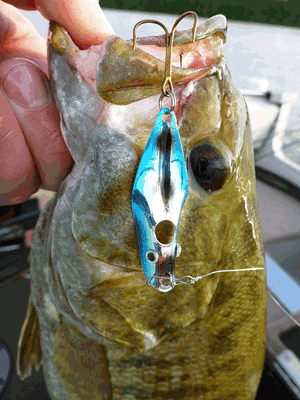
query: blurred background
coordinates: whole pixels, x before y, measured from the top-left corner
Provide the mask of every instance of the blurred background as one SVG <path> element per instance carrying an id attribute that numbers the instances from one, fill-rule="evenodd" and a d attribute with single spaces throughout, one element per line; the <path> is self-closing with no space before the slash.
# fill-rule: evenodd
<path id="1" fill-rule="evenodd" d="M 240 21 L 247 21 L 279 25 L 292 26 L 299 26 L 300 22 L 300 8 L 298 0 L 254 0 L 247 2 L 240 0 L 233 0 L 226 2 L 219 0 L 212 1 L 196 0 L 105 0 L 100 0 L 101 7 L 113 9 L 142 11 L 173 14 L 182 14 L 188 10 L 196 12 L 199 17 L 208 18 L 217 14 L 223 14 L 229 19 Z"/>

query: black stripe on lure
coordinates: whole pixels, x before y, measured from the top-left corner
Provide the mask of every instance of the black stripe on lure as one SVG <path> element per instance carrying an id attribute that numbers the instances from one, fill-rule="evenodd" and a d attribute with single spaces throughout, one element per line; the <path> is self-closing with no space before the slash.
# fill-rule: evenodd
<path id="1" fill-rule="evenodd" d="M 187 15 L 193 15 L 195 20 L 193 30 L 195 40 L 197 17 L 194 12 L 187 12 L 176 20 L 170 35 L 163 23 L 153 20 L 144 20 L 135 25 L 133 32 L 133 41 L 135 49 L 136 37 L 136 29 L 139 25 L 149 22 L 158 24 L 165 30 L 167 39 L 165 69 L 165 77 L 159 102 L 160 111 L 157 117 L 152 131 L 140 161 L 132 192 L 132 210 L 136 228 L 141 262 L 148 284 L 158 291 L 167 292 L 173 288 L 176 277 L 175 272 L 175 259 L 180 253 L 180 246 L 177 242 L 177 233 L 180 215 L 188 193 L 188 178 L 186 165 L 178 130 L 176 118 L 174 113 L 175 103 L 171 78 L 171 60 L 172 46 L 176 25 Z M 164 97 L 171 97 L 171 108 L 162 108 L 162 101 Z M 164 285 L 165 277 L 169 277 L 169 282 Z"/>

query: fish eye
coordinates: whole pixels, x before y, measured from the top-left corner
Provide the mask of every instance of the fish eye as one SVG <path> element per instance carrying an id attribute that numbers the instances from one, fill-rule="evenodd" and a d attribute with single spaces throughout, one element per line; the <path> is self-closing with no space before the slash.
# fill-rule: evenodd
<path id="1" fill-rule="evenodd" d="M 225 158 L 220 152 L 216 147 L 209 143 L 203 143 L 195 145 L 191 150 L 190 155 L 190 165 L 195 179 L 201 188 L 202 188 L 208 192 L 212 192 L 221 189 L 225 182 L 230 172 L 230 160 Z"/>

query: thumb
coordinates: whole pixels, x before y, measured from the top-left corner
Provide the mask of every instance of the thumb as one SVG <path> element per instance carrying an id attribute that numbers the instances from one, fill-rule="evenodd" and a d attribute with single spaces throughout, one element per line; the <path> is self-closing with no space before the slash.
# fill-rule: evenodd
<path id="1" fill-rule="evenodd" d="M 36 6 L 43 16 L 49 20 L 53 20 L 66 29 L 76 44 L 81 48 L 87 48 L 93 45 L 100 44 L 109 36 L 114 34 L 113 29 L 101 9 L 97 0 L 36 0 Z"/>

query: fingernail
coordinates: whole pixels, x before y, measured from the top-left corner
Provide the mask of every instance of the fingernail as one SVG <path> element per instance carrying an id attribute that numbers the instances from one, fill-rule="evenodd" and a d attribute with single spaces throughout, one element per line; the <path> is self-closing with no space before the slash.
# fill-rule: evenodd
<path id="1" fill-rule="evenodd" d="M 47 105 L 51 100 L 49 83 L 44 73 L 35 66 L 22 65 L 15 67 L 9 72 L 4 81 L 3 88 L 10 100 L 25 108 L 36 108 Z"/>

